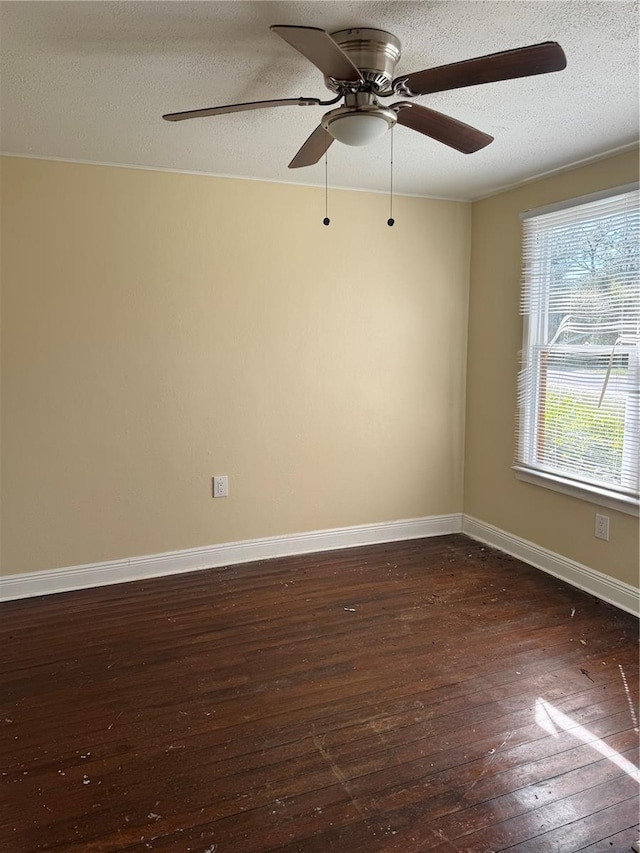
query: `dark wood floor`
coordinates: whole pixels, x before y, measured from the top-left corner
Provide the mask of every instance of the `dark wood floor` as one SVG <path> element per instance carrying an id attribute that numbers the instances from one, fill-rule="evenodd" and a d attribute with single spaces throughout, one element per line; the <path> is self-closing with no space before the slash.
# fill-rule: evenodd
<path id="1" fill-rule="evenodd" d="M 158 853 L 351 853 L 357 851 L 464 853 L 556 853 L 626 851 L 639 836 L 637 763 L 638 621 L 546 575 L 458 535 L 257 563 L 10 603 L 1 607 L 2 701 L 1 713 L 2 809 L 0 848 L 6 853 L 40 851 Z"/>

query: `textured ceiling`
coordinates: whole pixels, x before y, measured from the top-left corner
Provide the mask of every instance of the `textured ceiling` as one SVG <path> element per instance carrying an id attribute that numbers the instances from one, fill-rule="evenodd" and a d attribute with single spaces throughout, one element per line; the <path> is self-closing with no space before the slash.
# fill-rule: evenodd
<path id="1" fill-rule="evenodd" d="M 403 52 L 395 73 L 408 72 L 547 40 L 559 41 L 567 54 L 568 68 L 560 73 L 478 86 L 421 97 L 416 101 L 453 116 L 497 137 L 487 149 L 466 156 L 400 126 L 394 132 L 394 189 L 401 193 L 471 200 L 547 172 L 635 144 L 638 136 L 638 6 L 624 0 L 451 2 L 165 2 L 2 2 L 0 26 L 1 72 L 1 150 L 6 153 L 185 170 L 320 185 L 324 180 L 324 161 L 307 169 L 288 170 L 287 163 L 322 117 L 323 107 L 296 107 L 239 113 L 172 124 L 162 121 L 162 113 L 251 100 L 305 96 L 329 99 L 321 73 L 268 28 L 271 23 L 316 26 L 329 31 L 350 27 L 375 27 L 392 31 L 402 42 Z M 352 148 L 336 143 L 329 152 L 330 185 L 386 191 L 389 183 L 389 136 L 367 147 Z"/>

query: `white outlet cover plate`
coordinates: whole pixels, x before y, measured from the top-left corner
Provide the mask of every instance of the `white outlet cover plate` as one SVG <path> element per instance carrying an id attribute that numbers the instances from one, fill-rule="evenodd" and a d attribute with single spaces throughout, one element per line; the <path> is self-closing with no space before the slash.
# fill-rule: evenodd
<path id="1" fill-rule="evenodd" d="M 213 481 L 213 498 L 228 497 L 228 476 L 224 475 L 214 476 Z"/>
<path id="2" fill-rule="evenodd" d="M 595 521 L 595 537 L 607 541 L 609 540 L 609 517 L 604 515 L 596 514 Z"/>

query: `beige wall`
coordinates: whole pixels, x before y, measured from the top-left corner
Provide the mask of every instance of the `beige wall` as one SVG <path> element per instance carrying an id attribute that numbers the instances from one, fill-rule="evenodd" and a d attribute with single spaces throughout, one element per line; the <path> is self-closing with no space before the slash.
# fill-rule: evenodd
<path id="1" fill-rule="evenodd" d="M 517 355 L 522 345 L 522 324 L 518 313 L 521 284 L 521 236 L 519 212 L 532 208 L 638 180 L 638 153 L 632 152 L 523 186 L 473 204 L 471 281 L 470 286 L 466 426 L 465 489 L 464 512 L 627 583 L 638 584 L 638 518 L 515 480 L 511 467 L 514 449 L 514 415 L 516 404 Z M 595 511 L 611 516 L 609 543 L 593 538 Z"/>
<path id="2" fill-rule="evenodd" d="M 468 360 L 465 364 L 469 275 L 470 205 L 402 197 L 395 201 L 396 228 L 386 227 L 387 199 L 377 194 L 332 191 L 330 228 L 323 228 L 324 192 L 313 188 L 2 157 L 2 573 L 12 574 L 268 536 L 456 512 L 463 510 L 463 452 L 467 369 L 464 512 L 628 583 L 638 583 L 638 520 L 605 508 L 611 519 L 611 540 L 606 544 L 592 537 L 596 505 L 516 481 L 511 470 L 518 349 L 520 345 L 520 211 L 638 179 L 637 155 L 630 153 L 524 186 L 474 204 Z M 211 476 L 219 472 L 230 476 L 230 498 L 211 499 Z"/>
<path id="3" fill-rule="evenodd" d="M 324 191 L 314 188 L 12 158 L 2 158 L 3 574 L 19 573 L 267 536 L 462 511 L 465 367 L 471 205 L 400 197 L 394 205 L 397 226 L 388 228 L 385 195 L 331 191 L 331 227 L 323 228 Z M 210 478 L 216 473 L 230 476 L 230 498 L 212 500 Z"/>

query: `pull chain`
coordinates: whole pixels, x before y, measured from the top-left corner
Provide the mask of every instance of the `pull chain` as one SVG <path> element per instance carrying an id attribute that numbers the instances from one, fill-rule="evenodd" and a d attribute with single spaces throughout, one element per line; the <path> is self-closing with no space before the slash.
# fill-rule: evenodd
<path id="1" fill-rule="evenodd" d="M 393 206 L 393 139 L 394 127 L 392 127 L 390 133 L 390 198 L 389 217 L 387 221 L 388 226 L 393 226 L 395 223 L 392 206 Z"/>
<path id="2" fill-rule="evenodd" d="M 323 223 L 326 227 L 330 224 L 330 220 L 328 216 L 328 160 L 327 151 L 325 151 L 325 218 L 323 219 Z"/>

